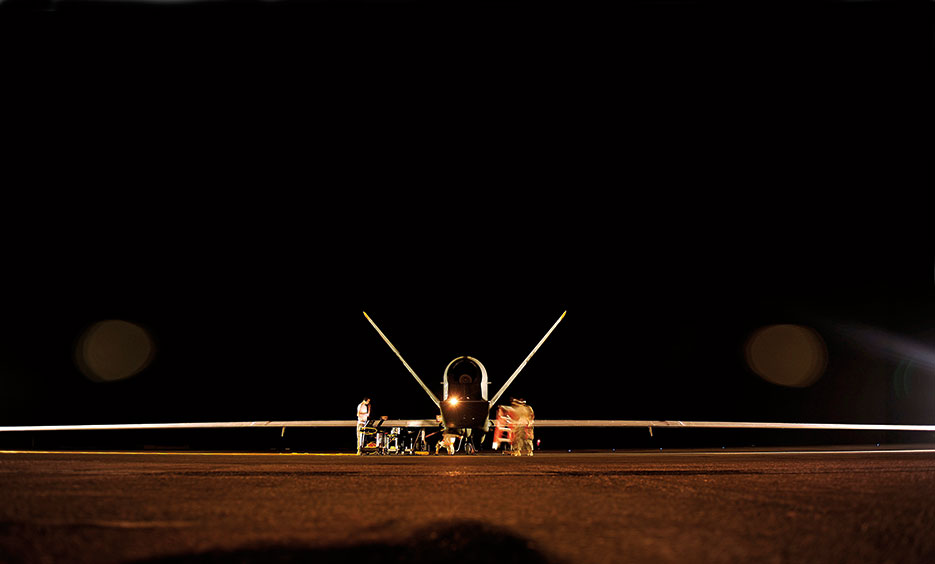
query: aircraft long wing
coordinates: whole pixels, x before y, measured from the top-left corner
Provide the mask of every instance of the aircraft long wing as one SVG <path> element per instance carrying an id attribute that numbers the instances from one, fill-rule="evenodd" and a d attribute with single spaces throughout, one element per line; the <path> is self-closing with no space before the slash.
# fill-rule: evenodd
<path id="1" fill-rule="evenodd" d="M 553 325 L 545 335 L 534 348 L 526 358 L 503 385 L 490 401 L 490 405 L 494 406 L 498 400 L 529 361 L 562 320 L 567 312 L 566 310 Z"/>
<path id="2" fill-rule="evenodd" d="M 427 394 L 437 407 L 440 405 L 440 401 L 428 387 L 424 383 L 404 359 L 396 348 L 388 339 L 366 312 L 363 312 L 367 319 L 381 337 L 393 351 Z"/>
<path id="3" fill-rule="evenodd" d="M 799 423 L 777 422 L 727 422 L 705 421 L 645 420 L 534 420 L 535 427 L 606 428 L 614 427 L 685 428 L 725 428 L 736 429 L 740 428 L 761 429 L 802 429 L 857 430 L 912 431 L 935 431 L 935 425 L 868 424 L 834 423 Z"/>
<path id="4" fill-rule="evenodd" d="M 102 424 L 68 425 L 22 426 L 12 426 L 0 427 L 0 432 L 27 431 L 73 431 L 152 429 L 181 429 L 271 427 L 275 428 L 286 427 L 316 427 L 320 428 L 339 427 L 356 427 L 356 420 L 311 420 L 309 421 L 259 421 L 223 422 L 160 423 L 148 424 Z M 382 423 L 387 427 L 438 427 L 438 422 L 433 419 L 417 419 L 415 420 L 387 420 Z"/>
<path id="5" fill-rule="evenodd" d="M 935 425 L 822 423 L 756 422 L 679 421 L 670 420 L 535 420 L 535 427 L 597 428 L 601 427 L 698 428 L 803 429 L 905 431 L 920 431 L 931 432 L 935 431 Z M 271 421 L 213 422 L 134 424 L 64 425 L 29 426 L 0 426 L 0 432 L 141 429 L 232 428 L 255 427 L 356 427 L 356 420 L 313 420 L 309 421 Z M 397 420 L 384 420 L 383 427 L 437 427 L 438 423 L 435 419 Z"/>

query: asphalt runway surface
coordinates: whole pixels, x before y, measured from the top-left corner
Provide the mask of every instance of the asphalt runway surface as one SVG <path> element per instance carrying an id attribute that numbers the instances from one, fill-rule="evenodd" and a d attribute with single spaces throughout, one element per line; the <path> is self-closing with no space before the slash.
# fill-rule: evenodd
<path id="1" fill-rule="evenodd" d="M 0 454 L 0 561 L 6 563 L 367 562 L 505 562 L 600 563 L 843 562 L 878 563 L 935 562 L 935 450 L 881 451 L 868 452 L 702 452 L 541 453 L 525 458 L 488 454 L 472 456 L 386 456 L 189 453 L 4 453 Z"/>

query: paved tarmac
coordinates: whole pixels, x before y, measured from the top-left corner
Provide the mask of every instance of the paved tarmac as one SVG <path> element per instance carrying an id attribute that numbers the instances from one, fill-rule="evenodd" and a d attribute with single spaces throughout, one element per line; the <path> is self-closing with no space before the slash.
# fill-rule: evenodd
<path id="1" fill-rule="evenodd" d="M 750 452 L 713 452 L 539 453 L 530 459 L 488 454 L 473 456 L 357 456 L 139 453 L 0 453 L 0 563 L 27 563 L 347 562 L 386 563 L 464 562 L 639 563 L 924 563 L 935 562 L 935 451 L 899 452 L 766 453 Z"/>

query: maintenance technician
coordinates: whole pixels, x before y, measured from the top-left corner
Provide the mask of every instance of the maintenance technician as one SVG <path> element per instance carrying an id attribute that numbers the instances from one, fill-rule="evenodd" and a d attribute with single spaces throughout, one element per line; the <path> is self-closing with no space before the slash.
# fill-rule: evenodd
<path id="1" fill-rule="evenodd" d="M 356 427 L 357 433 L 357 454 L 362 455 L 362 449 L 365 443 L 365 435 L 364 430 L 370 417 L 370 397 L 364 397 L 362 402 L 357 406 L 357 423 Z"/>
<path id="2" fill-rule="evenodd" d="M 533 409 L 522 399 L 515 399 L 510 403 L 513 410 L 513 421 L 515 425 L 513 434 L 512 455 L 517 456 L 532 456 L 534 448 L 533 442 L 534 436 L 534 421 L 535 417 Z"/>

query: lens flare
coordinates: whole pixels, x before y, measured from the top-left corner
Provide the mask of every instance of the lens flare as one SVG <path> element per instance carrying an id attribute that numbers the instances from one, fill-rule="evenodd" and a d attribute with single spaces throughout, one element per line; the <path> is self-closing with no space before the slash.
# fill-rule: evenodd
<path id="1" fill-rule="evenodd" d="M 121 380 L 131 377 L 146 368 L 153 359 L 155 348 L 152 338 L 146 330 L 138 325 L 123 320 L 105 320 L 93 324 L 84 331 L 75 348 L 75 361 L 80 371 L 89 379 L 99 382 L 107 382 Z"/>
<path id="2" fill-rule="evenodd" d="M 827 351 L 824 341 L 814 329 L 799 325 L 781 324 L 763 327 L 755 331 L 747 340 L 745 348 L 746 360 L 752 371 L 769 382 L 779 385 L 791 387 L 807 387 L 815 383 L 823 374 L 827 365 Z"/>

